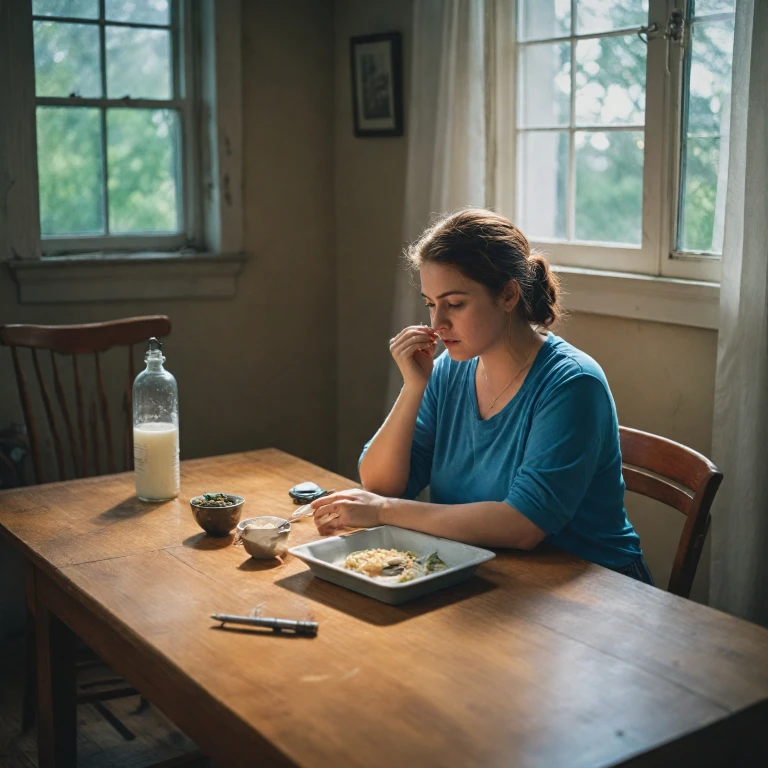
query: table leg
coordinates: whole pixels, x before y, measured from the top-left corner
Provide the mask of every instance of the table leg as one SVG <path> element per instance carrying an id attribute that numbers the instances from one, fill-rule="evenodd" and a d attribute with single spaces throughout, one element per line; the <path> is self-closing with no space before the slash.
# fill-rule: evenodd
<path id="1" fill-rule="evenodd" d="M 39 592 L 36 607 L 36 635 L 38 691 L 38 747 L 40 768 L 70 768 L 76 765 L 76 689 L 74 636 L 70 629 L 48 609 L 40 599 Z"/>
<path id="2" fill-rule="evenodd" d="M 32 564 L 26 559 L 25 564 L 25 590 L 26 624 L 25 657 L 25 667 L 22 709 L 22 732 L 26 732 L 34 726 L 36 718 L 37 702 L 37 668 L 36 645 L 36 634 L 34 613 L 36 607 L 35 570 Z"/>

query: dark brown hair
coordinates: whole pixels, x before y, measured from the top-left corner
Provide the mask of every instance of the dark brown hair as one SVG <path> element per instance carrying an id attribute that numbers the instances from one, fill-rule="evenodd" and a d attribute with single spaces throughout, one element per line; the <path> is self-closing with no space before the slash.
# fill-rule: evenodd
<path id="1" fill-rule="evenodd" d="M 466 277 L 484 286 L 494 298 L 499 297 L 509 280 L 514 279 L 520 287 L 519 310 L 524 319 L 531 323 L 546 328 L 554 324 L 561 316 L 559 279 L 543 255 L 532 253 L 527 238 L 509 220 L 494 212 L 482 209 L 464 209 L 440 218 L 423 233 L 420 238 L 407 248 L 405 256 L 410 268 L 419 269 L 426 263 L 437 263 L 455 267 Z"/>

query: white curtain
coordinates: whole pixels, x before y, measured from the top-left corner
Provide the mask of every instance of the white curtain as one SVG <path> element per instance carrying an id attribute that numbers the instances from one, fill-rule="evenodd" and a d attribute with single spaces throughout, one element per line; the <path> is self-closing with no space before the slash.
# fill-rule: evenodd
<path id="1" fill-rule="evenodd" d="M 713 606 L 768 627 L 768 306 L 768 75 L 768 3 L 763 0 L 737 0 L 730 129 L 728 186 L 726 206 L 712 457 L 725 476 L 713 510 L 710 600 Z"/>
<path id="2" fill-rule="evenodd" d="M 486 23 L 486 0 L 415 0 L 410 107 L 406 122 L 408 152 L 403 227 L 403 240 L 410 243 L 427 227 L 434 215 L 466 206 L 484 206 L 486 202 L 486 121 L 484 28 Z M 423 302 L 405 269 L 398 269 L 392 329 L 393 336 L 404 327 L 424 320 Z M 402 385 L 399 373 L 393 364 L 388 391 L 387 412 Z"/>

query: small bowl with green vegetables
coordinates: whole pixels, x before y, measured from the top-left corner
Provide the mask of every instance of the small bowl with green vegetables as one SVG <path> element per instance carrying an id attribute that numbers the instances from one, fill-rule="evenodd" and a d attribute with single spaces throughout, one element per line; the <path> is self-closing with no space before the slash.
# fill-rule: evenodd
<path id="1" fill-rule="evenodd" d="M 211 536 L 227 536 L 238 524 L 245 498 L 239 495 L 216 492 L 214 493 L 205 493 L 190 499 L 190 505 L 197 524 Z"/>

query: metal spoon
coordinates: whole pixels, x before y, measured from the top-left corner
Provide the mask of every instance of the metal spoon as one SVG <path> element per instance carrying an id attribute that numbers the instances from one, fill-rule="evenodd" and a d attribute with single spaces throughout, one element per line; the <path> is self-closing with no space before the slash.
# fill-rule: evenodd
<path id="1" fill-rule="evenodd" d="M 311 503 L 304 505 L 292 513 L 289 519 L 289 522 L 295 521 L 305 517 L 311 517 L 315 511 L 311 509 Z M 322 495 L 328 495 L 335 492 L 335 488 L 327 491 Z"/>

